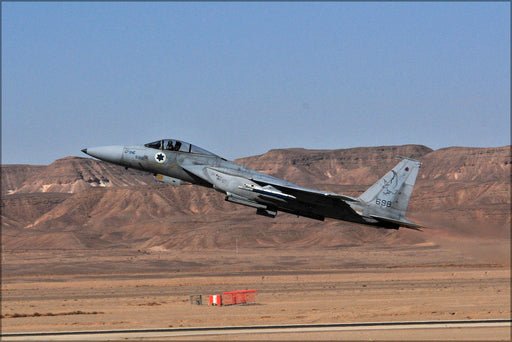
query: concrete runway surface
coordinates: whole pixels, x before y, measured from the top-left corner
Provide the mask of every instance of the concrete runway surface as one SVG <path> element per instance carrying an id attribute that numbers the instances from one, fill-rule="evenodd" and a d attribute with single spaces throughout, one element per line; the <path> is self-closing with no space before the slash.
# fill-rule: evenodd
<path id="1" fill-rule="evenodd" d="M 142 340 L 245 340 L 389 340 L 458 340 L 509 341 L 511 337 L 511 320 L 460 320 L 456 321 L 435 321 L 381 322 L 334 324 L 279 325 L 216 327 L 157 329 L 91 331 L 24 333 L 1 334 L 2 341 L 76 341 L 87 340 L 104 341 L 127 340 L 133 339 Z"/>

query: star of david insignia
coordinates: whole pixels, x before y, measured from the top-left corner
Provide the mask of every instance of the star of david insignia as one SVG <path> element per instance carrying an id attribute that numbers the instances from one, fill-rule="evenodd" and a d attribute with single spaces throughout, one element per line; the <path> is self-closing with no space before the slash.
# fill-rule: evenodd
<path id="1" fill-rule="evenodd" d="M 161 153 L 157 153 L 155 156 L 155 160 L 159 163 L 161 163 L 165 162 L 166 157 L 165 154 Z"/>

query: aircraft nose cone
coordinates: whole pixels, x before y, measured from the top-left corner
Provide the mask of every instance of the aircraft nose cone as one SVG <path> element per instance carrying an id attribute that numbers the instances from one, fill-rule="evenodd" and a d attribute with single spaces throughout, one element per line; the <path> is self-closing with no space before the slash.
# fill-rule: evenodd
<path id="1" fill-rule="evenodd" d="M 82 149 L 81 151 L 91 156 L 101 160 L 109 162 L 118 164 L 122 162 L 122 155 L 124 146 L 102 146 L 100 147 L 95 147 Z"/>

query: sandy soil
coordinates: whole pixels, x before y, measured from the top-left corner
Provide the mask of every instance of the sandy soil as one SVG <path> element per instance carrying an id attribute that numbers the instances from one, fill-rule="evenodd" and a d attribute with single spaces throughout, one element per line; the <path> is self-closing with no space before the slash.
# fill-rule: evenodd
<path id="1" fill-rule="evenodd" d="M 375 250 L 358 248 L 337 250 L 287 250 L 261 249 L 233 251 L 146 252 L 134 251 L 70 251 L 4 252 L 2 256 L 2 332 L 62 331 L 100 329 L 151 328 L 240 325 L 321 323 L 341 322 L 510 318 L 510 266 L 483 262 L 438 247 L 418 246 L 399 250 Z M 255 305 L 216 307 L 208 306 L 208 295 L 250 288 L 258 289 Z M 203 305 L 190 305 L 190 294 L 203 294 Z"/>

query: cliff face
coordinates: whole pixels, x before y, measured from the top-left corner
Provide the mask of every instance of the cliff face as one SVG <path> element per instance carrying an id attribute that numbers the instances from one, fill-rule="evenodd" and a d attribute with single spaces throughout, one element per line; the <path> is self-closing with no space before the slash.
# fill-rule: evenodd
<path id="1" fill-rule="evenodd" d="M 312 150 L 298 149 L 272 150 L 263 155 L 241 159 L 237 162 L 241 163 L 245 162 L 246 166 L 302 185 L 323 184 L 330 186 L 362 186 L 365 190 L 367 185 L 371 185 L 398 163 L 397 155 L 401 155 L 419 159 L 433 151 L 425 146 L 413 145 L 398 146 L 358 148 L 334 150 Z"/>
<path id="2" fill-rule="evenodd" d="M 451 232 L 457 232 L 463 234 L 475 234 L 481 236 L 510 236 L 510 210 L 511 162 L 510 147 L 494 148 L 468 148 L 458 147 L 438 150 L 426 155 L 423 160 L 424 164 L 416 190 L 422 196 L 415 198 L 412 209 L 417 212 L 418 217 Z"/>
<path id="3" fill-rule="evenodd" d="M 40 174 L 42 172 L 47 168 L 47 166 L 37 165 L 3 165 L 0 167 L 1 177 L 1 185 L 2 183 L 1 191 L 3 197 L 4 194 L 11 194 L 29 179 Z"/>
<path id="4" fill-rule="evenodd" d="M 178 188 L 153 182 L 153 176 L 90 159 L 69 157 L 57 161 L 48 166 L 2 165 L 2 233 L 4 248 L 57 248 L 72 249 L 95 248 L 126 248 L 143 249 L 156 247 L 170 249 L 232 248 L 236 240 L 239 246 L 293 248 L 318 248 L 348 246 L 367 244 L 379 246 L 398 246 L 428 243 L 429 235 L 405 230 L 390 231 L 333 220 L 320 222 L 281 213 L 274 219 L 256 216 L 253 209 L 225 202 L 223 195 L 212 190 L 191 185 L 184 185 Z M 265 154 L 241 159 L 236 162 L 303 186 L 357 196 L 369 187 L 397 163 L 397 154 L 419 159 L 423 162 L 408 210 L 408 218 L 430 228 L 431 232 L 471 238 L 502 239 L 510 237 L 510 147 L 492 148 L 474 148 L 454 147 L 434 151 L 424 146 L 408 145 L 334 150 L 312 150 L 296 149 L 272 150 Z"/>

